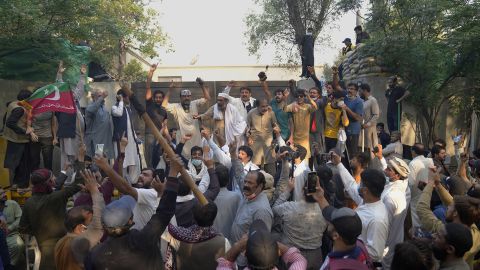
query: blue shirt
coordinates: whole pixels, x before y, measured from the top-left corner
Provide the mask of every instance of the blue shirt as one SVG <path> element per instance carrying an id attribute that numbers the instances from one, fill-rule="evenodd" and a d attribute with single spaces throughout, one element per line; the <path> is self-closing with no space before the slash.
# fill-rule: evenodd
<path id="1" fill-rule="evenodd" d="M 361 98 L 357 97 L 355 99 L 351 99 L 347 97 L 344 101 L 350 110 L 359 115 L 363 117 L 363 101 Z M 346 129 L 347 136 L 348 135 L 358 135 L 360 134 L 361 126 L 361 121 L 357 121 L 352 117 L 348 114 L 349 121 L 350 123 Z"/>
<path id="2" fill-rule="evenodd" d="M 291 118 L 291 113 L 288 113 L 283 111 L 283 107 L 284 103 L 283 102 L 279 103 L 274 99 L 272 99 L 270 103 L 270 107 L 271 106 L 277 120 L 277 122 L 280 128 L 280 133 L 283 139 L 287 141 L 290 136 L 289 121 L 290 116 Z"/>

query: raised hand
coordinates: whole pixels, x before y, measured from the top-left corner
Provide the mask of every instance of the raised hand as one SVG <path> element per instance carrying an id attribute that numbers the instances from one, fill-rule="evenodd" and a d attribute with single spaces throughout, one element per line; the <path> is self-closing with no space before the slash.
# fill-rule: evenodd
<path id="1" fill-rule="evenodd" d="M 106 157 L 95 156 L 95 158 L 94 159 L 97 166 L 104 171 L 105 171 L 110 168 L 110 166 Z"/>
<path id="2" fill-rule="evenodd" d="M 166 183 L 161 181 L 157 175 L 152 182 L 151 184 L 152 188 L 154 188 L 157 192 L 159 196 L 162 196 L 165 189 Z"/>
<path id="3" fill-rule="evenodd" d="M 169 176 L 172 177 L 177 177 L 178 173 L 180 173 L 184 165 L 179 155 L 175 155 L 172 159 L 170 156 L 170 163 L 169 161 L 170 167 Z"/>
<path id="4" fill-rule="evenodd" d="M 183 135 L 181 139 L 181 143 L 185 143 L 191 139 L 192 138 L 192 134 L 187 134 Z"/>
<path id="5" fill-rule="evenodd" d="M 82 186 L 92 194 L 96 192 L 99 192 L 98 188 L 98 184 L 95 175 L 89 170 L 82 170 L 84 171 L 80 171 L 80 173 L 84 180 L 84 186 Z"/>

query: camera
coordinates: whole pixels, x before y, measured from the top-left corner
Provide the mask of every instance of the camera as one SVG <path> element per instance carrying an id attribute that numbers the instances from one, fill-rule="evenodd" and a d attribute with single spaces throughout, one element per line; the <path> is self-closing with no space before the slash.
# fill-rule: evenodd
<path id="1" fill-rule="evenodd" d="M 204 81 L 199 77 L 198 78 L 197 76 L 196 81 L 200 86 L 203 86 L 204 85 Z"/>
<path id="2" fill-rule="evenodd" d="M 373 149 L 373 153 L 378 153 L 379 151 L 378 145 L 377 147 L 376 145 Z"/>
<path id="3" fill-rule="evenodd" d="M 267 78 L 266 73 L 262 71 L 263 72 L 259 72 L 258 75 L 260 81 L 265 81 Z"/>

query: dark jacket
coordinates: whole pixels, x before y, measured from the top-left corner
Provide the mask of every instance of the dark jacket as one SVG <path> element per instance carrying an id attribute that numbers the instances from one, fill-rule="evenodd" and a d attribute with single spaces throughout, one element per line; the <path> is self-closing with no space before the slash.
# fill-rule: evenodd
<path id="1" fill-rule="evenodd" d="M 199 202 L 195 197 L 194 199 L 188 201 L 177 203 L 177 207 L 175 213 L 176 220 L 178 226 L 185 227 L 189 227 L 195 224 L 192 210 L 194 206 Z M 204 196 L 210 201 L 214 201 L 218 194 L 220 190 L 217 174 L 213 168 L 209 168 L 208 171 L 210 178 L 210 184 L 206 192 L 204 192 Z"/>
<path id="2" fill-rule="evenodd" d="M 104 242 L 94 247 L 85 261 L 85 269 L 108 269 L 112 270 L 121 269 L 146 269 L 151 270 L 164 269 L 164 265 L 161 252 L 159 245 L 160 236 L 166 228 L 175 212 L 177 192 L 178 190 L 178 178 L 168 177 L 166 187 L 156 212 L 142 230 L 133 229 L 121 236 L 117 237 L 110 237 Z"/>

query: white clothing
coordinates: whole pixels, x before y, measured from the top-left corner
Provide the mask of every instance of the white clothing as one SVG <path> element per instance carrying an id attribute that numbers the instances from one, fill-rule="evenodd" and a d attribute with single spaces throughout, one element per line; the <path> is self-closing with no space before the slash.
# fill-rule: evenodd
<path id="1" fill-rule="evenodd" d="M 198 174 L 197 171 L 195 167 L 190 160 L 188 164 L 188 170 L 189 174 L 197 185 L 200 191 L 203 193 L 208 189 L 210 183 L 210 179 L 207 166 L 202 162 L 201 166 L 203 166 Z"/>
<path id="2" fill-rule="evenodd" d="M 397 158 L 403 159 L 403 146 L 401 142 L 400 141 L 396 141 L 398 142 L 391 143 L 386 146 L 382 151 L 384 157 L 388 159 L 390 159 L 394 157 L 399 157 Z"/>
<path id="3" fill-rule="evenodd" d="M 150 220 L 152 216 L 153 216 L 160 201 L 160 197 L 155 189 L 151 188 L 148 189 L 138 188 L 136 189 L 138 196 L 137 203 L 133 211 L 133 220 L 135 224 L 131 228 L 141 230 Z"/>
<path id="4" fill-rule="evenodd" d="M 232 166 L 230 155 L 227 153 L 229 152 L 228 145 L 225 145 L 221 148 L 225 148 L 226 151 L 222 150 L 214 141 L 212 136 L 208 141 L 207 140 L 209 146 L 212 151 L 214 160 L 222 164 L 228 168 L 230 170 Z"/>
<path id="5" fill-rule="evenodd" d="M 218 108 L 218 104 L 214 104 L 213 119 L 218 120 L 224 120 L 225 136 L 226 144 L 229 145 L 234 141 L 236 137 L 243 135 L 247 126 L 245 119 L 246 118 L 242 118 L 235 106 L 231 104 L 227 104 L 224 114 Z"/>
<path id="6" fill-rule="evenodd" d="M 236 98 L 229 95 L 231 89 L 232 88 L 227 86 L 222 92 L 230 96 L 228 96 L 229 103 L 233 105 L 238 111 L 243 120 L 246 121 L 248 112 L 247 111 L 245 107 L 249 104 L 252 106 L 253 109 L 256 99 L 252 97 L 251 96 L 249 101 L 245 103 L 240 99 L 242 98 Z"/>
<path id="7" fill-rule="evenodd" d="M 248 172 L 253 171 L 260 170 L 260 169 L 257 165 L 253 164 L 250 160 L 248 163 L 244 164 L 244 170 L 245 176 Z"/>
<path id="8" fill-rule="evenodd" d="M 192 138 L 186 142 L 183 149 L 182 154 L 185 158 L 189 159 L 191 155 L 190 151 L 192 147 L 197 145 L 201 145 L 201 139 L 200 128 L 198 119 L 193 119 L 193 115 L 198 115 L 198 107 L 208 102 L 205 98 L 201 98 L 196 100 L 191 101 L 188 114 L 185 111 L 180 103 L 169 103 L 165 108 L 167 112 L 171 113 L 174 117 L 179 126 L 176 141 L 179 142 L 184 134 L 192 134 Z"/>
<path id="9" fill-rule="evenodd" d="M 362 232 L 359 238 L 364 242 L 368 252 L 374 262 L 381 262 L 383 257 L 387 239 L 388 238 L 390 221 L 387 209 L 382 200 L 372 203 L 364 203 L 358 192 L 358 185 L 343 164 L 341 163 L 337 165 L 338 171 L 346 190 L 350 196 L 358 206 L 355 210 L 359 216 L 362 222 Z"/>
<path id="10" fill-rule="evenodd" d="M 404 224 L 407 213 L 409 202 L 410 204 L 410 191 L 407 180 L 396 180 L 396 181 L 387 183 L 381 197 L 382 201 L 386 206 L 390 223 L 390 227 L 383 259 L 382 264 L 384 270 L 389 270 L 393 257 L 395 245 L 404 241 Z"/>
<path id="11" fill-rule="evenodd" d="M 308 176 L 308 172 L 312 171 L 309 169 L 308 165 L 308 161 L 309 160 L 305 159 L 303 161 L 294 167 L 294 171 L 293 175 L 295 179 L 295 187 L 293 191 L 293 200 L 296 201 L 305 201 L 304 194 L 303 190 Z"/>
<path id="12" fill-rule="evenodd" d="M 428 183 L 429 167 L 434 166 L 432 158 L 427 158 L 422 155 L 414 158 L 409 164 L 409 168 L 408 183 L 411 193 L 411 201 L 410 205 L 411 209 L 412 227 L 421 227 L 421 223 L 417 214 L 417 204 L 422 191 L 417 187 L 420 182 Z"/>
<path id="13" fill-rule="evenodd" d="M 129 166 L 134 166 L 139 164 L 139 159 L 137 151 L 136 138 L 136 134 L 132 130 L 131 122 L 130 117 L 128 110 L 126 110 L 127 114 L 127 134 L 128 143 L 125 150 L 125 156 L 123 164 L 123 168 L 127 168 Z M 118 105 L 113 105 L 111 110 L 112 116 L 119 117 L 123 116 L 124 110 L 124 102 L 120 101 Z"/>

